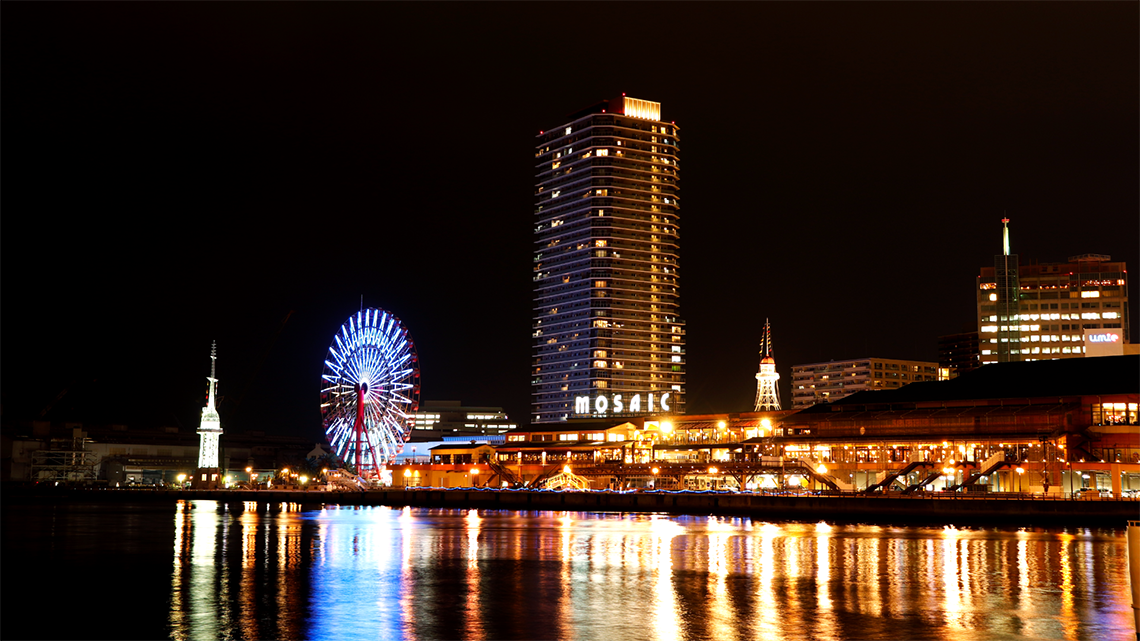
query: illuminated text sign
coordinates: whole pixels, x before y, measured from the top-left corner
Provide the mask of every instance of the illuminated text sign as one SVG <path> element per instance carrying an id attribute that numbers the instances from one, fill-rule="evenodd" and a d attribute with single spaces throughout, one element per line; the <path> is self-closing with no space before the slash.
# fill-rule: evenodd
<path id="1" fill-rule="evenodd" d="M 1105 333 L 1101 334 L 1091 334 L 1086 337 L 1087 342 L 1100 343 L 1106 343 L 1104 342 L 1114 343 L 1120 340 L 1120 336 L 1118 334 L 1110 333 Z"/>
<path id="2" fill-rule="evenodd" d="M 588 396 L 575 396 L 575 414 L 590 414 L 592 409 L 594 414 L 605 414 L 610 411 L 616 414 L 628 412 L 635 413 L 642 411 L 642 394 L 636 394 L 626 400 L 622 394 L 615 394 L 610 396 L 600 395 L 592 399 Z M 665 412 L 670 412 L 669 399 L 672 393 L 664 392 L 655 400 L 655 396 L 652 392 L 646 395 L 647 406 L 645 411 L 650 412 L 660 411 Z"/>

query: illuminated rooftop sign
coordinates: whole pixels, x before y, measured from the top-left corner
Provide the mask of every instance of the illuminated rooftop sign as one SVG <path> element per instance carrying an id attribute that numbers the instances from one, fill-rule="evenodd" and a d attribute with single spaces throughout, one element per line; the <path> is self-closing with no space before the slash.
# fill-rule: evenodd
<path id="1" fill-rule="evenodd" d="M 660 103 L 626 97 L 623 96 L 623 111 L 624 115 L 637 118 L 656 121 L 660 121 L 660 113 L 661 115 Z"/>

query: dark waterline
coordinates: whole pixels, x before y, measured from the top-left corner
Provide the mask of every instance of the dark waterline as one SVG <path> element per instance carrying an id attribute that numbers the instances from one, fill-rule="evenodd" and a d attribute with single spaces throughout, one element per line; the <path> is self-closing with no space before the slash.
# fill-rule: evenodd
<path id="1" fill-rule="evenodd" d="M 117 504 L 5 505 L 3 513 L 3 638 L 355 639 L 1133 639 L 1124 530 L 901 527 L 815 523 L 760 523 L 748 519 L 577 512 L 535 512 L 331 506 L 315 510 L 292 504 L 258 505 L 198 501 L 175 504 Z"/>

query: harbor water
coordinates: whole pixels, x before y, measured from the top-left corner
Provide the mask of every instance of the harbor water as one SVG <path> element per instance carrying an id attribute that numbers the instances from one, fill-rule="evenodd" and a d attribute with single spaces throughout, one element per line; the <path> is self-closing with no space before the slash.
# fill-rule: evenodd
<path id="1" fill-rule="evenodd" d="M 758 521 L 745 518 L 652 514 L 328 506 L 200 501 L 3 506 L 3 638 L 252 639 L 837 639 L 1134 639 L 1124 524 L 1118 529 L 924 526 Z"/>

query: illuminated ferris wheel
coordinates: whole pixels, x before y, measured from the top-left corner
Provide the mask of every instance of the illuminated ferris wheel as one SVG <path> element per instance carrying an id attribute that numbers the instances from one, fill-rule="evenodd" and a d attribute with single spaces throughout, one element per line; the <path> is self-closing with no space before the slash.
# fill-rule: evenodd
<path id="1" fill-rule="evenodd" d="M 329 348 L 322 377 L 321 408 L 325 429 L 334 452 L 344 461 L 355 465 L 359 475 L 372 477 L 402 450 L 412 427 L 412 415 L 418 408 L 420 386 L 418 360 L 414 345 L 407 330 L 395 316 L 381 309 L 368 308 L 349 318 L 341 327 Z"/>

